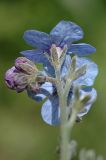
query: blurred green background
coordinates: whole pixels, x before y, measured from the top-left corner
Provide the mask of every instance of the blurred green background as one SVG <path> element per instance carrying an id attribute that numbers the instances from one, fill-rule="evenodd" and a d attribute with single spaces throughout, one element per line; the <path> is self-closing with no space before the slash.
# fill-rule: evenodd
<path id="1" fill-rule="evenodd" d="M 83 147 L 90 148 L 94 148 L 98 154 L 103 154 L 106 160 L 106 78 L 105 74 L 106 62 L 106 7 L 106 0 L 39 0 L 0 0 L 0 160 L 54 160 L 59 159 L 55 152 L 56 145 L 59 141 L 59 127 L 52 127 L 47 125 L 43 122 L 41 118 L 40 113 L 41 104 L 35 103 L 32 99 L 28 98 L 25 92 L 18 94 L 13 91 L 9 90 L 4 83 L 4 77 L 5 71 L 13 65 L 16 57 L 20 56 L 19 52 L 27 49 L 31 49 L 31 47 L 25 44 L 24 40 L 22 38 L 23 32 L 28 29 L 37 29 L 45 32 L 49 32 L 61 19 L 74 21 L 82 27 L 85 33 L 85 38 L 80 42 L 85 42 L 94 45 L 97 49 L 96 54 L 89 56 L 99 65 L 99 75 L 95 83 L 95 87 L 98 92 L 98 98 L 96 102 L 91 110 L 88 115 L 84 117 L 82 122 L 74 127 L 73 134 L 72 138 L 78 140 L 78 149 Z"/>

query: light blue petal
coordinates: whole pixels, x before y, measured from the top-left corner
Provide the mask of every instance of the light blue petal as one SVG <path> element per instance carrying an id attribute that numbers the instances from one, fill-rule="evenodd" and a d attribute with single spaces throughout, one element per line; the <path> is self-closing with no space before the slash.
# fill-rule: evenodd
<path id="1" fill-rule="evenodd" d="M 56 44 L 56 46 L 58 46 L 62 47 L 61 43 L 62 39 L 63 39 L 65 38 L 61 35 L 62 36 L 50 35 L 51 40 L 52 44 Z M 63 44 L 63 46 L 64 46 L 64 45 Z"/>
<path id="2" fill-rule="evenodd" d="M 55 72 L 54 68 L 48 60 L 45 64 L 44 62 L 44 69 L 48 76 L 56 77 L 55 76 Z"/>
<path id="3" fill-rule="evenodd" d="M 51 42 L 50 41 L 49 35 L 46 33 L 35 30 L 29 30 L 25 32 L 23 36 L 24 39 L 27 43 L 28 44 L 35 48 L 42 49 L 48 49 L 50 45 Z"/>
<path id="4" fill-rule="evenodd" d="M 73 53 L 79 56 L 85 56 L 93 53 L 96 52 L 96 48 L 90 45 L 90 44 L 81 43 L 79 44 L 72 44 L 68 50 L 68 53 L 71 54 Z"/>
<path id="5" fill-rule="evenodd" d="M 41 63 L 45 64 L 48 60 L 46 56 L 44 55 L 43 51 L 39 50 L 28 50 L 24 51 L 20 52 L 20 53 L 30 60 L 36 63 Z"/>
<path id="6" fill-rule="evenodd" d="M 39 94 L 35 95 L 34 99 L 39 102 L 45 99 L 46 97 L 46 96 L 42 94 Z"/>
<path id="7" fill-rule="evenodd" d="M 43 94 L 39 93 L 32 92 L 34 91 L 27 90 L 27 92 L 28 96 L 34 100 L 37 100 L 35 101 L 39 102 L 45 99 L 47 97 Z"/>
<path id="8" fill-rule="evenodd" d="M 81 28 L 79 26 L 72 22 L 68 21 L 60 21 L 52 30 L 50 33 L 51 36 L 55 38 L 55 36 L 58 42 L 58 45 L 59 43 L 61 47 L 62 46 L 65 44 L 68 44 L 75 41 L 79 40 L 83 38 L 83 32 Z"/>
<path id="9" fill-rule="evenodd" d="M 91 98 L 87 103 L 84 108 L 81 112 L 79 112 L 78 116 L 81 117 L 88 113 L 92 105 L 95 101 L 97 97 L 97 93 L 95 89 L 93 88 L 84 88 L 86 89 L 81 89 L 80 91 L 81 97 L 85 97 L 84 96 L 89 94 L 91 97 Z"/>
<path id="10" fill-rule="evenodd" d="M 39 88 L 44 89 L 47 91 L 52 95 L 53 91 L 54 91 L 53 84 L 49 82 L 44 82 L 46 83 L 42 84 L 43 85 Z"/>
<path id="11" fill-rule="evenodd" d="M 29 92 L 28 95 L 29 97 L 37 101 L 38 102 L 39 102 L 45 99 L 47 97 L 45 95 L 41 94 L 36 94 L 32 92 Z"/>
<path id="12" fill-rule="evenodd" d="M 71 59 L 70 55 L 66 55 L 65 60 L 62 66 L 61 75 L 63 77 L 67 74 L 68 70 L 70 67 L 71 63 Z"/>
<path id="13" fill-rule="evenodd" d="M 78 68 L 84 65 L 86 65 L 87 66 L 86 73 L 73 82 L 75 85 L 79 85 L 82 86 L 83 85 L 88 86 L 92 86 L 96 77 L 98 73 L 98 69 L 97 64 L 94 63 L 94 62 L 87 58 L 81 58 L 77 57 L 77 66 Z"/>
<path id="14" fill-rule="evenodd" d="M 57 96 L 52 96 L 50 100 L 49 98 L 43 105 L 41 110 L 41 114 L 43 119 L 47 124 L 51 125 L 55 125 L 59 124 L 60 120 L 60 115 L 59 106 L 59 102 Z"/>
<path id="15" fill-rule="evenodd" d="M 28 90 L 27 91 L 29 97 L 39 102 L 43 100 L 47 97 L 51 97 L 50 96 L 53 92 L 53 87 L 52 83 L 48 82 L 44 82 L 46 83 L 42 84 L 38 92 L 35 92 Z"/>

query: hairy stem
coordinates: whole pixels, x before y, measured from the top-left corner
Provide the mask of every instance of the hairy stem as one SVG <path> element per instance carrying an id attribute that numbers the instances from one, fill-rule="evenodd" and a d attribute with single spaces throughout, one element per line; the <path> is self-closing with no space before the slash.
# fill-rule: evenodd
<path id="1" fill-rule="evenodd" d="M 60 114 L 61 121 L 61 125 L 60 129 L 61 135 L 61 160 L 68 160 L 68 150 L 69 138 L 70 140 L 68 133 L 67 129 L 68 129 L 66 126 L 67 120 L 67 116 L 66 112 L 67 106 L 67 100 L 68 99 L 64 98 L 68 96 L 65 96 L 65 92 L 63 84 L 61 80 L 60 72 L 58 69 L 56 72 L 57 86 L 57 90 L 59 98 L 60 112 L 61 116 Z"/>
<path id="2" fill-rule="evenodd" d="M 36 81 L 45 82 L 50 82 L 54 84 L 56 83 L 56 79 L 52 77 L 46 76 L 37 76 L 36 79 Z"/>
<path id="3" fill-rule="evenodd" d="M 69 120 L 67 120 L 67 100 L 69 92 L 69 89 L 71 85 L 71 81 L 65 84 L 67 85 L 64 88 L 64 82 L 61 80 L 60 71 L 58 70 L 57 69 L 55 73 L 56 75 L 57 84 L 56 82 L 57 88 L 57 90 L 59 98 L 60 112 L 61 124 L 60 128 L 61 136 L 61 160 L 71 160 L 72 158 L 73 153 L 73 149 L 70 150 L 70 137 L 72 130 L 73 127 L 76 120 L 77 115 L 77 111 L 78 112 L 76 108 L 77 108 L 76 106 L 80 104 L 76 103 L 73 103 L 71 107 L 72 109 L 73 107 L 71 116 Z M 75 106 L 73 105 L 77 105 Z"/>

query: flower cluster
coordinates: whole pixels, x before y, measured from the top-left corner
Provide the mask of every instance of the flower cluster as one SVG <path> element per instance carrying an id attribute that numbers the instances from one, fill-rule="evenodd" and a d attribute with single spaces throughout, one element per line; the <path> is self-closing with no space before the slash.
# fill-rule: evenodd
<path id="1" fill-rule="evenodd" d="M 89 44 L 84 43 L 74 44 L 73 43 L 83 38 L 83 31 L 79 26 L 72 22 L 65 21 L 61 21 L 53 28 L 49 34 L 35 30 L 29 30 L 25 32 L 23 37 L 26 42 L 34 48 L 38 48 L 31 50 L 23 51 L 20 53 L 26 57 L 26 58 L 30 60 L 30 64 L 28 63 L 27 68 L 24 61 L 21 61 L 21 66 L 19 61 L 16 60 L 16 65 L 6 73 L 6 77 L 5 77 L 7 85 L 12 89 L 19 91 L 27 90 L 28 96 L 38 101 L 44 100 L 47 96 L 47 98 L 42 107 L 41 112 L 42 117 L 45 122 L 51 125 L 59 124 L 60 120 L 60 116 L 59 99 L 55 82 L 55 67 L 60 67 L 61 72 L 61 78 L 64 83 L 71 77 L 68 77 L 70 70 L 72 71 L 72 67 L 73 67 L 76 74 L 74 78 L 72 79 L 72 83 L 69 87 L 69 93 L 67 99 L 67 106 L 69 106 L 73 97 L 74 99 L 73 89 L 76 85 L 80 87 L 80 98 L 83 98 L 84 96 L 89 94 L 91 98 L 89 100 L 85 105 L 83 109 L 78 114 L 79 118 L 86 114 L 90 109 L 92 105 L 96 98 L 96 90 L 92 86 L 96 77 L 98 73 L 98 67 L 93 61 L 89 59 L 84 57 L 96 51 L 94 47 Z M 47 78 L 48 75 L 49 80 L 43 78 L 43 83 L 38 83 L 38 80 L 34 84 L 36 89 L 35 90 L 28 87 L 29 83 L 29 79 L 32 77 L 34 83 L 35 77 L 35 72 L 38 72 L 37 68 L 33 70 L 34 66 L 32 62 L 37 63 L 42 63 L 44 68 L 42 72 Z M 22 77 L 24 74 L 24 79 L 19 77 L 21 71 Z M 77 56 L 72 59 L 73 54 Z M 36 83 L 39 84 L 37 89 Z M 80 70 L 81 67 L 84 71 Z M 84 67 L 85 64 L 86 70 Z M 73 66 L 74 62 L 74 68 Z"/>
<path id="2" fill-rule="evenodd" d="M 29 88 L 29 85 L 30 87 L 32 83 L 35 83 L 36 74 L 38 73 L 38 69 L 36 67 L 31 61 L 24 57 L 20 57 L 18 58 L 17 58 L 15 62 L 15 66 L 14 66 L 6 72 L 5 77 L 5 81 L 8 87 L 11 89 L 15 90 L 19 93 Z"/>

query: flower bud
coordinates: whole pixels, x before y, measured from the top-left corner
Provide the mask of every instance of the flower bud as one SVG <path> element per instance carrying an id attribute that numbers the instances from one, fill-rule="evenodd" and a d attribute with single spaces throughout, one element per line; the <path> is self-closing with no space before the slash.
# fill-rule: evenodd
<path id="1" fill-rule="evenodd" d="M 60 59 L 61 56 L 63 52 L 63 49 L 59 47 L 56 47 L 56 45 L 52 45 L 51 50 L 51 52 L 54 52 L 52 54 L 56 55 L 54 54 L 56 54 L 58 59 Z"/>
<path id="2" fill-rule="evenodd" d="M 60 47 L 55 47 L 57 46 L 53 44 L 50 50 L 51 52 L 51 54 L 53 62 L 58 63 L 59 63 L 59 60 L 61 56 L 63 51 Z"/>
<path id="3" fill-rule="evenodd" d="M 63 47 L 62 48 L 57 46 L 54 44 L 53 43 L 50 49 L 51 57 L 50 58 L 51 62 L 53 65 L 54 66 L 57 68 L 60 68 L 62 65 L 65 59 L 67 50 L 67 46 L 66 45 Z"/>
<path id="4" fill-rule="evenodd" d="M 14 67 L 13 67 L 7 71 L 5 75 L 5 80 L 6 84 L 9 88 L 18 91 L 16 92 L 21 92 L 26 89 L 26 88 L 28 84 L 28 75 L 24 74 L 25 73 L 21 73 Z"/>
<path id="5" fill-rule="evenodd" d="M 14 77 L 16 74 L 17 72 L 18 74 L 18 70 L 14 67 L 13 67 L 7 71 L 5 75 L 5 82 L 10 89 L 14 89 Z"/>
<path id="6" fill-rule="evenodd" d="M 27 88 L 28 84 L 28 79 L 29 79 L 28 75 L 27 75 L 23 73 L 18 73 L 20 74 L 16 74 L 14 77 L 14 89 L 18 92 L 22 92 L 23 91 Z"/>
<path id="7" fill-rule="evenodd" d="M 17 69 L 18 70 L 29 75 L 33 74 L 38 72 L 38 70 L 33 62 L 32 62 L 28 59 L 24 57 L 21 57 L 17 58 L 15 62 L 15 66 Z"/>

